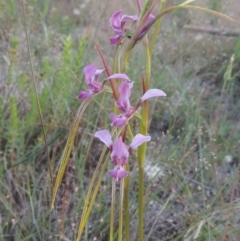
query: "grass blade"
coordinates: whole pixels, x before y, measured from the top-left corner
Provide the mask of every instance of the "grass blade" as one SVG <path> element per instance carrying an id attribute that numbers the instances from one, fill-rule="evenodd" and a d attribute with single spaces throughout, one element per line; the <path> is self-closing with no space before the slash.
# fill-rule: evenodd
<path id="1" fill-rule="evenodd" d="M 54 206 L 54 203 L 56 198 L 57 192 L 60 185 L 69 159 L 73 146 L 77 131 L 83 115 L 86 109 L 90 103 L 92 99 L 91 97 L 83 102 L 82 103 L 78 110 L 73 123 L 70 129 L 69 134 L 61 159 L 60 164 L 57 175 L 55 183 L 53 188 L 53 192 L 51 204 L 51 210 Z"/>

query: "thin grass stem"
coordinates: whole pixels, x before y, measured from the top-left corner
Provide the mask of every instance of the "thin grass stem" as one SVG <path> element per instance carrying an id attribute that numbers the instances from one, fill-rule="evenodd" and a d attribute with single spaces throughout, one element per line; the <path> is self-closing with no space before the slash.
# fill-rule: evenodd
<path id="1" fill-rule="evenodd" d="M 149 47 L 150 57 L 152 56 L 153 52 L 153 50 L 157 37 L 161 24 L 162 20 L 162 18 L 159 18 L 157 21 L 156 26 L 154 30 L 153 36 L 152 36 Z M 166 4 L 166 0 L 162 0 L 160 6 L 160 14 L 163 10 L 164 11 L 165 6 Z"/>
<path id="2" fill-rule="evenodd" d="M 115 211 L 115 207 L 116 197 L 115 199 L 116 193 L 116 181 L 113 177 L 112 180 L 112 194 L 111 209 L 110 224 L 110 241 L 113 241 L 114 239 L 114 225 Z"/>
<path id="3" fill-rule="evenodd" d="M 32 79 L 33 85 L 37 103 L 38 113 L 39 111 L 39 116 L 43 133 L 44 141 L 46 150 L 48 166 L 50 177 L 52 191 L 53 189 L 53 177 L 51 165 L 50 157 L 48 149 L 46 134 L 44 126 L 43 118 L 42 114 L 41 107 L 37 90 L 36 84 L 35 75 L 33 67 L 33 63 L 32 61 L 30 48 L 29 39 L 27 28 L 27 24 L 25 7 L 24 0 L 22 0 L 22 4 L 24 21 L 24 26 L 27 43 L 27 46 L 30 63 Z"/>

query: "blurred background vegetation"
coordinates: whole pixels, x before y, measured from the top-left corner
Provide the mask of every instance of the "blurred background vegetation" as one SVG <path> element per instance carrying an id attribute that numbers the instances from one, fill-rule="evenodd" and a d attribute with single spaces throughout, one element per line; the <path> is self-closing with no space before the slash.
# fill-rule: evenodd
<path id="1" fill-rule="evenodd" d="M 153 58 L 153 75 L 152 86 L 164 90 L 167 94 L 167 98 L 150 102 L 151 112 L 150 133 L 152 140 L 148 147 L 148 153 L 146 165 L 146 202 L 145 225 L 146 240 L 212 240 L 240 240 L 240 222 L 239 211 L 240 185 L 239 181 L 240 135 L 240 53 L 239 22 L 231 22 L 208 14 L 186 10 L 181 10 L 164 17 Z M 112 106 L 107 96 L 103 109 L 101 97 L 97 98 L 84 115 L 66 173 L 58 195 L 55 209 L 50 213 L 51 185 L 47 163 L 47 158 L 32 80 L 23 21 L 22 1 L 10 0 L 0 0 L 0 240 L 74 240 L 87 187 L 103 146 L 92 137 L 95 130 L 109 126 L 109 116 Z M 94 46 L 93 38 L 100 44 L 110 66 L 115 48 L 109 45 L 109 38 L 114 35 L 109 26 L 109 19 L 114 11 L 125 8 L 125 14 L 138 14 L 135 1 L 51 0 L 26 0 L 27 24 L 34 69 L 50 155 L 52 169 L 56 170 L 67 137 L 70 124 L 80 103 L 76 98 L 79 90 L 85 88 L 82 69 L 86 64 L 93 63 L 103 66 Z M 109 215 L 111 190 L 110 179 L 106 174 L 83 240 L 108 240 Z M 237 0 L 204 0 L 194 4 L 224 13 L 237 20 L 240 13 L 240 6 Z M 140 43 L 133 52 L 127 73 L 136 85 L 140 84 L 141 75 L 144 71 L 144 53 Z M 130 207 L 132 215 L 131 228 L 132 240 L 137 240 L 136 200 L 137 178 L 136 165 L 132 159 Z M 181 4 L 181 0 L 169 0 L 167 6 Z M 234 36 L 222 36 L 223 31 L 235 32 Z M 219 31 L 215 35 L 207 33 L 209 28 Z M 133 101 L 137 101 L 141 93 L 134 92 Z M 202 27 L 205 31 L 193 31 L 195 27 Z"/>

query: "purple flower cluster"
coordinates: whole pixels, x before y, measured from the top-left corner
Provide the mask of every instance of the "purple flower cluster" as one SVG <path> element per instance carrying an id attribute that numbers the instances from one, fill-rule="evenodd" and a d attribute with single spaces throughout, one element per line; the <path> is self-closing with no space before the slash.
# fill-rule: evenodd
<path id="1" fill-rule="evenodd" d="M 100 76 L 106 69 L 98 69 L 96 65 L 90 64 L 84 68 L 85 81 L 89 89 L 82 91 L 81 90 L 76 98 L 85 100 L 94 95 L 102 91 L 107 80 L 114 79 L 122 80 L 118 86 L 119 95 L 116 101 L 116 105 L 119 111 L 119 114 L 110 113 L 111 125 L 117 127 L 122 127 L 126 125 L 131 117 L 134 115 L 140 105 L 145 101 L 151 98 L 156 97 L 167 96 L 162 90 L 156 89 L 150 89 L 146 91 L 134 107 L 130 104 L 131 89 L 133 88 L 134 81 L 133 83 L 126 74 L 118 73 L 111 75 L 102 82 L 98 82 Z M 134 150 L 144 143 L 150 141 L 151 137 L 138 134 L 133 138 L 132 142 L 128 148 L 121 137 L 116 138 L 113 142 L 110 132 L 107 130 L 102 130 L 95 133 L 95 137 L 99 138 L 109 149 L 111 153 L 111 162 L 114 166 L 114 168 L 108 171 L 111 176 L 117 180 L 120 180 L 128 175 L 128 171 L 125 171 L 124 167 L 128 162 L 129 154 Z M 130 30 L 126 26 L 126 21 L 131 20 L 134 25 L 139 19 L 139 17 L 135 15 L 134 16 L 126 15 L 121 16 L 122 10 L 121 10 L 114 13 L 110 19 L 110 24 L 116 35 L 110 39 L 110 44 L 118 44 L 122 37 Z M 147 19 L 153 19 L 154 17 L 150 14 Z"/>

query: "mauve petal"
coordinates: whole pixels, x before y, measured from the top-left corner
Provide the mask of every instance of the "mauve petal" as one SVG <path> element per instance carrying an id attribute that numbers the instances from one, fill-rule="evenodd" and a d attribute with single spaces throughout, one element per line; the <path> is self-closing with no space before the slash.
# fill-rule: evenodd
<path id="1" fill-rule="evenodd" d="M 151 137 L 149 136 L 145 136 L 141 134 L 137 134 L 133 139 L 131 144 L 129 148 L 129 150 L 130 152 L 134 150 L 145 142 L 147 142 L 151 140 Z"/>
<path id="2" fill-rule="evenodd" d="M 80 91 L 77 97 L 77 99 L 86 99 L 92 95 L 93 95 L 93 92 L 89 90 L 87 91 Z"/>
<path id="3" fill-rule="evenodd" d="M 121 35 L 122 34 L 121 27 L 121 16 L 120 18 L 121 12 L 124 10 L 121 10 L 116 12 L 111 16 L 110 21 L 110 25 L 113 29 L 117 35 Z"/>
<path id="4" fill-rule="evenodd" d="M 127 117 L 124 117 L 126 116 L 119 114 L 121 115 L 116 115 L 112 113 L 111 115 L 110 113 L 111 125 L 116 127 L 120 127 L 124 126 L 127 122 Z"/>
<path id="5" fill-rule="evenodd" d="M 144 95 L 141 97 L 140 102 L 142 102 L 146 100 L 151 98 L 156 97 L 166 96 L 166 95 L 162 90 L 156 89 L 151 89 L 147 91 L 146 91 Z"/>
<path id="6" fill-rule="evenodd" d="M 90 83 L 88 83 L 89 90 L 90 89 L 95 93 L 99 92 L 103 87 L 103 84 L 97 81 L 93 81 Z"/>
<path id="7" fill-rule="evenodd" d="M 116 103 L 117 106 L 121 112 L 125 114 L 129 114 L 132 110 L 132 108 L 130 104 L 129 98 L 131 94 L 131 89 L 133 86 L 133 82 L 129 83 L 126 80 L 119 85 L 119 90 L 120 94 L 119 98 Z"/>
<path id="8" fill-rule="evenodd" d="M 85 79 L 86 83 L 90 83 L 95 79 L 95 75 L 97 68 L 97 66 L 93 64 L 90 64 L 86 66 L 83 71 L 84 71 Z"/>
<path id="9" fill-rule="evenodd" d="M 113 169 L 108 171 L 108 172 L 112 177 L 116 179 L 116 181 L 118 181 L 124 178 L 128 175 L 128 172 L 123 169 L 125 168 L 121 167 L 117 167 L 117 166 Z"/>
<path id="10" fill-rule="evenodd" d="M 123 95 L 126 90 L 127 87 L 128 91 L 132 89 L 134 81 L 133 83 L 133 81 L 131 82 L 123 81 L 119 86 L 118 88 L 121 95 L 121 92 Z M 131 92 L 127 95 L 130 96 Z"/>
<path id="11" fill-rule="evenodd" d="M 110 132 L 108 130 L 104 129 L 105 130 L 97 131 L 94 136 L 100 139 L 107 147 L 111 149 L 112 145 L 112 141 Z"/>
<path id="12" fill-rule="evenodd" d="M 94 82 L 94 81 L 97 82 L 100 74 L 106 70 L 104 69 L 97 69 L 97 66 L 93 64 L 90 64 L 86 66 L 83 71 L 84 71 L 85 79 L 86 83 L 88 84 Z"/>
<path id="13" fill-rule="evenodd" d="M 114 142 L 112 146 L 111 160 L 112 164 L 117 165 L 122 165 L 122 166 L 127 164 L 127 161 L 129 156 L 129 152 L 127 147 L 124 142 L 123 144 L 122 137 L 118 137 Z"/>
<path id="14" fill-rule="evenodd" d="M 113 45 L 118 44 L 118 43 L 120 40 L 122 36 L 123 35 L 117 35 L 111 38 L 110 39 L 110 44 Z"/>
<path id="15" fill-rule="evenodd" d="M 106 70 L 104 69 L 96 69 L 94 76 L 94 80 L 97 81 L 99 77 L 100 74 Z"/>
<path id="16" fill-rule="evenodd" d="M 106 80 L 111 79 L 121 79 L 126 80 L 130 82 L 131 81 L 127 75 L 126 74 L 116 73 L 118 74 L 114 74 L 108 77 Z"/>
<path id="17" fill-rule="evenodd" d="M 148 16 L 148 19 L 152 19 L 151 20 L 155 18 L 155 16 L 151 14 Z"/>
<path id="18" fill-rule="evenodd" d="M 124 23 L 125 24 L 126 21 L 130 19 L 131 20 L 133 20 L 133 22 L 139 21 L 138 20 L 139 17 L 136 15 L 123 15 L 121 19 L 121 25 L 122 27 Z"/>

